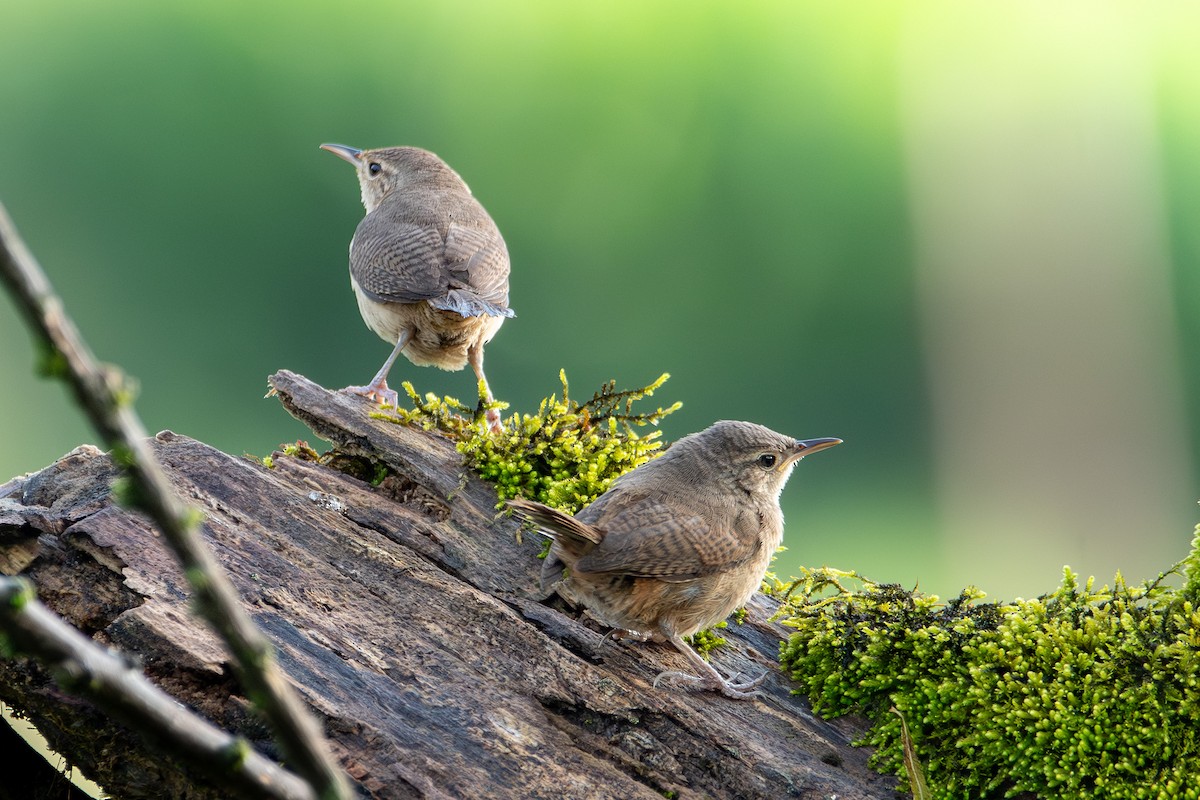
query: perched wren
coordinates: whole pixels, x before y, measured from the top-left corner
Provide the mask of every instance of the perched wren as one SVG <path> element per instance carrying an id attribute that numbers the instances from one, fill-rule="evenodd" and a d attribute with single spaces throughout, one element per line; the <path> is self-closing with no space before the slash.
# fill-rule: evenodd
<path id="1" fill-rule="evenodd" d="M 496 225 L 459 175 L 435 154 L 412 146 L 362 150 L 338 144 L 324 144 L 320 147 L 355 165 L 366 215 L 358 225 L 350 245 L 350 281 L 366 325 L 395 348 L 369 385 L 345 388 L 383 403 L 396 404 L 397 393 L 387 387 L 386 375 L 401 352 L 415 365 L 457 370 L 469 363 L 484 388 L 486 402 L 494 401 L 483 370 L 483 347 L 514 312 L 508 306 L 510 262 L 506 246 Z M 488 410 L 488 423 L 494 431 L 500 427 L 499 412 Z"/>
<path id="2" fill-rule="evenodd" d="M 778 497 L 798 460 L 842 442 L 836 438 L 797 440 L 750 422 L 722 421 L 673 443 L 662 455 L 617 479 L 607 491 L 575 517 L 525 499 L 510 500 L 508 505 L 554 541 L 543 567 L 543 582 L 567 567 L 564 594 L 584 605 L 599 621 L 643 639 L 665 639 L 686 656 L 699 675 L 667 671 L 656 677 L 695 688 L 715 689 L 732 698 L 750 698 L 766 675 L 744 683 L 731 683 L 689 646 L 681 638 L 717 624 L 747 602 L 759 586 L 783 535 L 783 519 Z"/>

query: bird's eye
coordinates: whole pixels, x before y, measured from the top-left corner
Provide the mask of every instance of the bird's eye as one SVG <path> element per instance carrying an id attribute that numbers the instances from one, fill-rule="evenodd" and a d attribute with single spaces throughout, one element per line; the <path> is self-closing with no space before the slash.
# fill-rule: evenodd
<path id="1" fill-rule="evenodd" d="M 757 457 L 756 464 L 762 468 L 768 470 L 773 468 L 777 462 L 777 458 L 776 455 L 769 453 L 765 453 Z"/>
<path id="2" fill-rule="evenodd" d="M 370 162 L 368 166 L 368 170 L 371 175 L 378 175 L 382 170 L 381 165 L 377 162 Z"/>

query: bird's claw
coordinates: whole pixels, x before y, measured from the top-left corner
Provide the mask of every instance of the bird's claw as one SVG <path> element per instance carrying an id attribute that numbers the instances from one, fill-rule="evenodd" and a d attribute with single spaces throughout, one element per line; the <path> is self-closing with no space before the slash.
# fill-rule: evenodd
<path id="1" fill-rule="evenodd" d="M 769 673 L 764 672 L 757 678 L 743 682 L 735 683 L 727 681 L 726 686 L 734 690 L 741 692 L 747 696 L 760 694 L 757 690 L 765 681 Z"/>
<path id="2" fill-rule="evenodd" d="M 397 392 L 387 387 L 386 383 L 381 385 L 349 386 L 340 391 L 356 394 L 363 396 L 374 401 L 380 405 L 386 405 L 394 407 L 398 406 L 398 396 Z"/>
<path id="3" fill-rule="evenodd" d="M 676 671 L 666 671 L 659 674 L 653 682 L 653 687 L 658 688 L 660 683 L 664 681 L 669 683 L 678 684 L 690 690 L 715 690 L 732 699 L 752 699 L 760 694 L 757 688 L 762 684 L 767 676 L 767 672 L 753 680 L 737 683 L 713 677 L 702 677 Z"/>

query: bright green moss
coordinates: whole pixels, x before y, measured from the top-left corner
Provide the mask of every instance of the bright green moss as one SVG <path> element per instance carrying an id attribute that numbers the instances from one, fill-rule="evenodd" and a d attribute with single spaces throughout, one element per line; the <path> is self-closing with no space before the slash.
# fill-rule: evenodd
<path id="1" fill-rule="evenodd" d="M 1154 582 L 1131 588 L 1118 575 L 1112 587 L 1096 588 L 1090 579 L 1082 586 L 1068 568 L 1060 588 L 1052 594 L 1004 605 L 981 602 L 984 593 L 970 587 L 951 602 L 829 569 L 807 571 L 792 587 L 776 587 L 786 599 L 781 617 L 796 632 L 782 645 L 781 663 L 822 714 L 865 713 L 876 725 L 861 742 L 878 748 L 873 760 L 878 768 L 904 776 L 901 718 L 888 712 L 893 706 L 904 716 L 934 798 L 999 798 L 1027 791 L 1040 798 L 1162 798 L 1200 798 L 1200 610 L 1196 597 L 1200 579 L 1200 533 L 1187 560 Z M 1181 590 L 1168 586 L 1164 578 L 1174 573 L 1185 578 Z"/>
<path id="2" fill-rule="evenodd" d="M 716 633 L 716 629 L 723 629 L 727 627 L 727 622 L 723 621 L 718 623 L 711 628 L 703 630 L 684 638 L 702 657 L 708 660 L 712 650 L 726 644 L 727 640 Z"/>
<path id="3" fill-rule="evenodd" d="M 285 455 L 291 457 L 298 457 L 307 460 L 314 460 L 319 457 L 313 449 L 305 441 L 298 441 L 291 444 L 285 444 L 281 446 L 281 452 Z"/>
<path id="4" fill-rule="evenodd" d="M 376 417 L 440 432 L 454 440 L 470 467 L 495 486 L 501 501 L 518 496 L 536 500 L 569 513 L 577 512 L 605 491 L 616 478 L 650 460 L 662 446 L 659 430 L 641 436 L 633 429 L 655 424 L 680 407 L 679 403 L 647 413 L 633 413 L 633 403 L 650 396 L 670 377 L 665 374 L 648 386 L 619 392 L 611 381 L 582 404 L 570 398 L 566 375 L 560 371 L 562 399 L 554 395 L 542 401 L 536 414 L 509 415 L 499 433 L 491 432 L 478 411 L 450 397 L 420 396 L 407 381 L 403 385 L 413 408 L 396 410 L 394 415 L 382 412 Z"/>

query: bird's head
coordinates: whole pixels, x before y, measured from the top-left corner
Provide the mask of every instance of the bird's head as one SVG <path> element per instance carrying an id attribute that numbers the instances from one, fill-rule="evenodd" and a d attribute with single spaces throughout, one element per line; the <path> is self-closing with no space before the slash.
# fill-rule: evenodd
<path id="1" fill-rule="evenodd" d="M 672 457 L 700 475 L 707 475 L 720 482 L 739 489 L 751 496 L 778 498 L 794 467 L 804 457 L 842 443 L 839 438 L 821 438 L 798 440 L 754 423 L 735 421 L 720 421 L 702 431 L 685 437 L 674 443 L 661 458 Z"/>
<path id="2" fill-rule="evenodd" d="M 320 148 L 332 153 L 355 167 L 360 184 L 363 204 L 369 214 L 387 197 L 394 192 L 405 187 L 426 186 L 437 188 L 456 186 L 469 190 L 459 175 L 435 154 L 417 147 L 396 147 L 362 150 L 339 144 L 321 144 Z"/>

